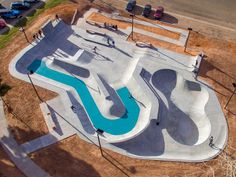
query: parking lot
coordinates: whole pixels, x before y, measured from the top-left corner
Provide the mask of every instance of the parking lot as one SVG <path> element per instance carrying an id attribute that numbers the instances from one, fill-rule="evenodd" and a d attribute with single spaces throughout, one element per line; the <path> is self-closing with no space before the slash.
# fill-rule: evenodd
<path id="1" fill-rule="evenodd" d="M 45 1 L 47 0 L 39 0 L 38 2 L 30 3 L 31 6 L 30 9 L 26 10 L 21 10 L 21 12 L 18 18 L 7 19 L 3 19 L 6 21 L 7 25 L 7 26 L 1 29 L 0 30 L 0 35 L 1 35 L 7 32 L 14 26 L 20 26 L 18 25 L 24 26 L 27 20 L 26 17 L 29 16 L 33 15 L 36 11 L 36 9 L 43 7 L 45 5 Z M 2 0 L 1 2 L 0 0 L 1 5 L 7 9 L 11 9 L 11 3 L 15 2 L 19 2 L 21 0 Z M 21 21 L 21 23 L 18 22 Z"/>

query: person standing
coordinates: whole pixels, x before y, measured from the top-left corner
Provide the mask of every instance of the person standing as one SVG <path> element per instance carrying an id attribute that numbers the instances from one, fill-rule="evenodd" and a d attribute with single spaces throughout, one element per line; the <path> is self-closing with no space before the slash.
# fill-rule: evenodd
<path id="1" fill-rule="evenodd" d="M 40 30 L 39 29 L 38 33 L 41 38 L 42 36 L 42 31 Z"/>
<path id="2" fill-rule="evenodd" d="M 97 46 L 96 46 L 93 48 L 93 52 L 96 53 L 97 53 L 96 50 L 97 50 Z"/>
<path id="3" fill-rule="evenodd" d="M 59 21 L 59 15 L 57 14 L 55 14 L 56 21 Z"/>

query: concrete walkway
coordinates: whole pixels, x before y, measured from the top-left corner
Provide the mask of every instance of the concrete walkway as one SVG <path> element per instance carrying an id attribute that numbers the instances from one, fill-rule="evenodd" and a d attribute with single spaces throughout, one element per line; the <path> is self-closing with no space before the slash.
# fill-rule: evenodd
<path id="1" fill-rule="evenodd" d="M 8 125 L 6 120 L 5 117 L 4 113 L 2 100 L 0 100 L 0 138 L 1 136 L 0 142 L 2 146 L 10 158 L 17 167 L 18 168 L 22 171 L 23 174 L 29 177 L 50 177 L 50 175 L 44 171 L 32 161 L 22 149 L 16 142 L 10 133 L 8 129 Z"/>

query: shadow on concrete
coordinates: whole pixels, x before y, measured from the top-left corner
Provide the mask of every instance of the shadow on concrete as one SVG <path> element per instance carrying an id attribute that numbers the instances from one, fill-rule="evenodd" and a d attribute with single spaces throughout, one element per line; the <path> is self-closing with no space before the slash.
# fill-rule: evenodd
<path id="1" fill-rule="evenodd" d="M 108 57 L 105 56 L 97 52 L 96 53 L 98 57 L 93 58 L 98 60 L 100 61 L 104 61 L 115 62 L 113 60 Z M 98 58 L 99 58 L 101 59 L 96 59 Z"/>
<path id="2" fill-rule="evenodd" d="M 89 70 L 82 67 L 73 65 L 59 60 L 54 60 L 53 63 L 57 66 L 58 66 L 64 70 L 65 70 L 72 75 L 76 75 L 80 77 L 87 78 L 91 75 L 90 74 Z"/>
<path id="3" fill-rule="evenodd" d="M 57 115 L 54 110 L 51 106 L 47 104 L 47 106 L 50 112 L 50 117 L 51 115 L 52 120 L 55 125 L 54 132 L 55 130 L 58 134 L 62 136 L 63 134 L 61 127 L 58 120 Z"/>
<path id="4" fill-rule="evenodd" d="M 78 34 L 74 33 L 74 35 L 85 40 L 85 41 L 100 45 L 111 48 L 113 48 L 120 52 L 129 57 L 132 57 L 130 54 L 119 48 L 115 46 L 115 43 L 113 44 L 108 43 L 111 41 L 112 42 L 114 41 L 115 42 L 111 37 L 107 35 L 101 35 L 100 33 L 99 36 L 104 36 L 104 38 L 107 42 L 106 44 L 92 40 L 88 39 L 83 37 Z M 98 35 L 99 34 L 94 34 L 94 35 Z"/>
<path id="5" fill-rule="evenodd" d="M 88 117 L 86 112 L 85 112 L 84 108 L 77 100 L 68 90 L 67 92 L 68 96 L 71 102 L 74 107 L 74 114 L 75 112 L 80 121 L 82 126 L 83 126 L 83 128 L 86 132 L 90 134 L 94 134 L 96 130 L 94 128 L 91 122 L 90 121 L 89 117 Z"/>
<path id="6" fill-rule="evenodd" d="M 92 40 L 88 39 L 83 37 L 78 34 L 74 33 L 74 35 L 80 38 L 81 38 L 86 41 L 89 42 L 100 45 L 107 47 L 111 47 L 111 45 L 110 45 L 106 43 L 106 44 Z"/>
<path id="7" fill-rule="evenodd" d="M 16 65 L 16 69 L 20 72 L 24 74 L 28 72 L 26 65 L 27 66 L 32 63 L 33 60 L 38 59 L 40 60 L 48 56 L 53 56 L 59 48 L 64 53 L 67 55 L 73 56 L 77 53 L 80 48 L 76 45 L 68 40 L 68 37 L 74 32 L 69 25 L 66 25 L 63 21 L 59 21 L 57 25 L 54 28 L 51 22 L 50 22 L 46 24 L 42 30 L 45 36 L 44 38 L 37 42 L 37 45 L 35 45 L 23 55 Z M 85 76 L 89 74 L 84 75 Z M 26 67 L 21 67 L 24 66 Z"/>
<path id="8" fill-rule="evenodd" d="M 126 109 L 117 93 L 116 92 L 104 79 L 102 76 L 98 75 L 98 76 L 102 83 L 109 95 L 109 96 L 106 97 L 106 99 L 112 101 L 113 103 L 113 104 L 110 108 L 110 114 L 115 116 L 117 117 L 121 117 L 126 113 Z"/>
<path id="9" fill-rule="evenodd" d="M 198 141 L 199 135 L 198 128 L 191 118 L 184 112 L 177 107 L 172 101 L 171 96 L 173 90 L 176 86 L 177 78 L 176 71 L 167 69 L 163 69 L 165 70 L 160 70 L 155 72 L 152 76 L 152 83 L 156 89 L 163 93 L 168 103 L 168 107 L 164 108 L 165 112 L 164 114 L 161 114 L 160 125 L 161 127 L 166 128 L 170 136 L 178 142 L 185 145 L 193 145 Z"/>
<path id="10" fill-rule="evenodd" d="M 145 70 L 140 73 L 144 72 L 146 73 L 141 75 L 141 76 L 157 98 L 159 102 L 158 120 L 155 119 L 151 120 L 149 126 L 139 135 L 128 141 L 119 143 L 113 143 L 113 145 L 118 147 L 132 154 L 142 156 L 158 156 L 164 153 L 165 148 L 165 144 L 162 132 L 163 129 L 166 129 L 169 134 L 173 139 L 179 143 L 190 146 L 195 144 L 198 140 L 199 136 L 198 128 L 191 118 L 185 113 L 178 108 L 171 100 L 171 95 L 172 91 L 176 86 L 176 81 L 177 79 L 176 72 L 172 70 L 162 70 L 155 72 L 152 76 L 152 74 Z M 192 84 L 192 82 L 188 82 L 187 85 L 192 90 L 200 91 L 199 84 Z M 167 102 L 164 102 L 162 97 L 156 91 L 153 86 L 158 90 L 164 95 Z M 153 87 L 150 83 L 152 81 Z"/>
<path id="11" fill-rule="evenodd" d="M 139 135 L 131 139 L 124 142 L 118 143 L 113 143 L 113 145 L 122 149 L 132 154 L 140 156 L 158 156 L 164 153 L 165 148 L 165 144 L 163 136 L 161 127 L 156 125 L 156 120 L 151 120 L 151 121 L 148 127 Z"/>
<path id="12" fill-rule="evenodd" d="M 106 27 L 103 25 L 102 25 L 88 21 L 85 22 L 92 26 L 97 26 L 95 27 L 106 29 L 117 34 L 117 35 L 124 36 L 129 36 L 127 34 L 118 29 L 116 31 L 114 28 L 110 27 Z"/>
<path id="13" fill-rule="evenodd" d="M 188 80 L 184 81 L 186 82 L 187 87 L 189 91 L 199 91 L 197 92 L 201 91 L 201 88 L 199 83 L 193 82 Z"/>

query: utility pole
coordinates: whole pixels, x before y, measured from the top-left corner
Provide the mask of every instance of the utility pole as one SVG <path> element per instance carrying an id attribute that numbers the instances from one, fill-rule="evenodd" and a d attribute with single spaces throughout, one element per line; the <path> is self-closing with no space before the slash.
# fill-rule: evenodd
<path id="1" fill-rule="evenodd" d="M 24 35 L 27 42 L 30 43 L 30 42 L 26 34 L 24 27 L 20 27 L 19 31 L 20 29 L 21 33 L 22 31 Z"/>
<path id="2" fill-rule="evenodd" d="M 134 22 L 134 17 L 135 15 L 134 14 L 130 14 L 130 15 L 132 18 L 132 33 L 131 31 L 132 36 L 132 40 L 135 40 L 133 38 L 133 34 Z"/>
<path id="3" fill-rule="evenodd" d="M 97 132 L 97 136 L 99 147 L 102 157 L 104 157 L 102 148 L 100 140 L 100 135 L 102 135 L 104 131 L 100 129 L 97 129 L 96 134 Z"/>
<path id="4" fill-rule="evenodd" d="M 188 28 L 189 33 L 188 34 L 184 47 L 184 52 L 186 52 L 187 45 L 190 33 L 191 30 L 192 32 L 192 28 Z"/>
<path id="5" fill-rule="evenodd" d="M 32 86 L 37 96 L 40 101 L 40 102 L 44 102 L 43 101 L 40 97 L 37 91 L 35 86 L 34 85 L 32 80 L 30 76 L 30 74 L 33 74 L 33 72 L 31 69 L 27 74 L 27 75 Z"/>

